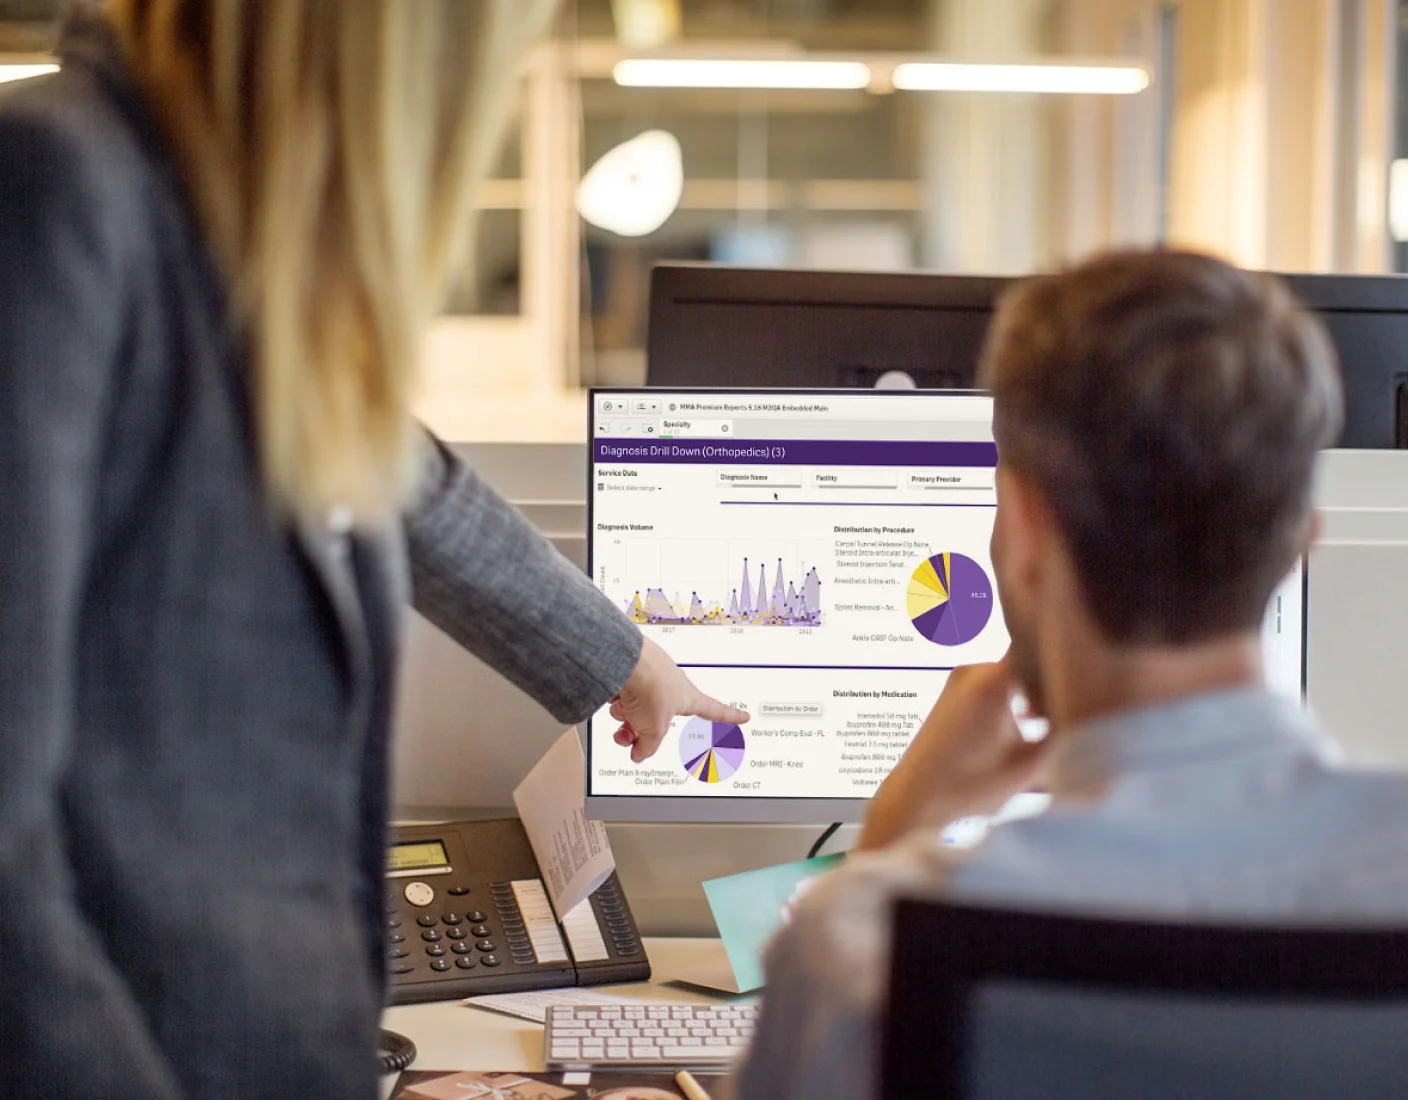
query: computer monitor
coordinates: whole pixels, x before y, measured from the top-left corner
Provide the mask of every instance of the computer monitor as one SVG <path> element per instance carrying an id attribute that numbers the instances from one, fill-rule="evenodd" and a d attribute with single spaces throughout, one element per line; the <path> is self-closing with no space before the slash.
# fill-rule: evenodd
<path id="1" fill-rule="evenodd" d="M 972 388 L 991 316 L 1010 279 L 914 273 L 841 273 L 737 268 L 706 264 L 658 265 L 652 276 L 646 379 L 653 386 L 871 387 L 887 375 L 905 374 L 920 388 Z M 1408 277 L 1390 276 L 1283 275 L 1299 297 L 1322 318 L 1338 350 L 1345 379 L 1347 418 L 1340 446 L 1348 448 L 1408 448 Z"/>
<path id="2" fill-rule="evenodd" d="M 1283 277 L 1297 296 L 1322 319 L 1336 347 L 1345 384 L 1346 424 L 1339 447 L 1350 449 L 1408 449 L 1408 276 L 1287 275 Z"/>
<path id="3" fill-rule="evenodd" d="M 592 391 L 588 560 L 593 581 L 676 660 L 705 692 L 749 709 L 753 720 L 741 728 L 694 719 L 676 721 L 654 760 L 636 766 L 612 739 L 618 725 L 604 709 L 588 723 L 588 812 L 609 820 L 799 822 L 856 821 L 958 665 L 1000 659 L 1009 645 L 988 551 L 996 505 L 991 397 L 980 393 L 919 391 L 671 390 Z M 1303 589 L 1298 575 L 1279 592 L 1266 625 L 1273 681 L 1299 697 L 1303 671 Z"/>
<path id="4" fill-rule="evenodd" d="M 873 387 L 885 374 L 904 373 L 920 388 L 971 389 L 996 300 L 1012 281 L 1004 278 L 942 276 L 910 273 L 837 273 L 739 268 L 704 264 L 658 265 L 652 273 L 647 354 L 647 382 L 653 386 Z"/>

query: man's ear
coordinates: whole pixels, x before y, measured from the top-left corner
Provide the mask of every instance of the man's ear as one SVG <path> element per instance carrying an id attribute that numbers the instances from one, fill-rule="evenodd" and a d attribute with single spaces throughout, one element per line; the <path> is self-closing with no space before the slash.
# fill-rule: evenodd
<path id="1" fill-rule="evenodd" d="M 999 465 L 997 474 L 998 515 L 994 532 L 995 556 L 1000 553 L 1005 582 L 1027 589 L 1039 584 L 1051 534 L 1049 510 L 1031 482 L 1019 474 Z"/>

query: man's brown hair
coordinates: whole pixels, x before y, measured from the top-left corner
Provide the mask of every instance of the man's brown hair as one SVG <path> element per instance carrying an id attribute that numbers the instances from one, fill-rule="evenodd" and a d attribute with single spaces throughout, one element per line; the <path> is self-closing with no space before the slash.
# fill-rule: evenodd
<path id="1" fill-rule="evenodd" d="M 996 317 L 979 376 L 995 398 L 994 428 L 1001 463 L 1027 478 L 1046 499 L 1070 547 L 1089 607 L 1103 633 L 1113 642 L 1186 644 L 1257 627 L 1308 530 L 1315 454 L 1337 440 L 1343 419 L 1343 398 L 1334 352 L 1321 326 L 1275 277 L 1246 272 L 1207 256 L 1180 252 L 1128 252 L 1103 255 L 1063 273 L 1029 279 L 1008 292 Z"/>

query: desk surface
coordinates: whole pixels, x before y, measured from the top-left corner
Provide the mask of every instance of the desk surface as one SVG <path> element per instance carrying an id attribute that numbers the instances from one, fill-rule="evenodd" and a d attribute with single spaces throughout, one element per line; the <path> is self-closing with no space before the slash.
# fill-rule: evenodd
<path id="1" fill-rule="evenodd" d="M 455 1001 L 393 1007 L 384 1012 L 383 1027 L 409 1037 L 419 1049 L 414 1068 L 420 1070 L 543 1071 L 542 1025 L 471 1007 Z M 727 962 L 718 939 L 671 939 L 645 938 L 645 946 L 652 965 L 651 983 L 600 987 L 604 991 L 641 1000 L 714 1003 L 733 999 L 724 994 L 712 996 L 697 987 L 672 984 L 682 974 L 716 970 Z"/>

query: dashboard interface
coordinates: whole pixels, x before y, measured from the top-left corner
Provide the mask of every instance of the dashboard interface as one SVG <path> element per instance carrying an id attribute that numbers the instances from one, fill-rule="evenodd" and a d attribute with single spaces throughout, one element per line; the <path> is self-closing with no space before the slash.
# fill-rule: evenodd
<path id="1" fill-rule="evenodd" d="M 611 739 L 618 725 L 604 709 L 588 725 L 588 796 L 670 799 L 864 800 L 871 796 L 907 746 L 955 666 L 1001 659 L 1008 646 L 989 550 L 996 504 L 991 397 L 971 392 L 634 391 L 595 392 L 592 397 L 589 569 L 596 585 L 680 664 L 703 691 L 749 710 L 753 720 L 741 727 L 697 719 L 677 720 L 655 758 L 636 766 Z M 1302 581 L 1296 575 L 1278 595 L 1266 625 L 1272 680 L 1297 696 L 1301 685 Z"/>

